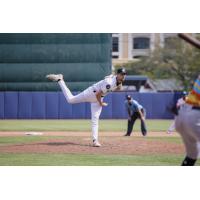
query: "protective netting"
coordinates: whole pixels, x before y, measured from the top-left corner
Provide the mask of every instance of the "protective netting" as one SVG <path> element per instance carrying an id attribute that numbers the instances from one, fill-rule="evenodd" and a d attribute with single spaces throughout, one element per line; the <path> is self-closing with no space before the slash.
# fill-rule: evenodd
<path id="1" fill-rule="evenodd" d="M 93 83 L 100 80 L 105 76 L 111 72 L 111 41 L 112 39 L 111 34 L 101 34 L 97 33 L 91 34 L 86 33 L 86 34 L 69 33 L 63 34 L 58 33 L 44 34 L 36 33 L 26 34 L 14 34 L 0 34 L 0 91 L 46 91 L 59 89 L 57 85 L 47 81 L 44 75 L 51 73 L 62 73 L 70 89 L 74 91 L 80 91 L 86 88 Z"/>

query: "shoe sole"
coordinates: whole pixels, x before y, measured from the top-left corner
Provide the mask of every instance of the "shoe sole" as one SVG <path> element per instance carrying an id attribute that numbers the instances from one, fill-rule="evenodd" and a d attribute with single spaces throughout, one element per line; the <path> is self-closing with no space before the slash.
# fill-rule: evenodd
<path id="1" fill-rule="evenodd" d="M 46 77 L 48 80 L 56 82 L 62 79 L 63 79 L 62 75 L 60 78 L 56 78 L 52 77 L 54 75 L 47 75 Z"/>
<path id="2" fill-rule="evenodd" d="M 101 145 L 93 145 L 93 147 L 101 147 Z"/>

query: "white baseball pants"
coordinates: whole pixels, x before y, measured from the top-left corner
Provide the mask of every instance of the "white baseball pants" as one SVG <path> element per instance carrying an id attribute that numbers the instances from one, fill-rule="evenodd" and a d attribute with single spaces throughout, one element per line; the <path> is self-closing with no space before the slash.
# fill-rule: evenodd
<path id="1" fill-rule="evenodd" d="M 63 80 L 60 80 L 58 83 L 68 103 L 73 104 L 86 102 L 90 102 L 91 104 L 91 115 L 92 133 L 92 139 L 98 141 L 98 136 L 99 118 L 102 110 L 102 106 L 100 106 L 98 101 L 97 100 L 94 92 L 90 89 L 89 88 L 85 90 L 79 94 L 75 96 L 73 95 Z"/>

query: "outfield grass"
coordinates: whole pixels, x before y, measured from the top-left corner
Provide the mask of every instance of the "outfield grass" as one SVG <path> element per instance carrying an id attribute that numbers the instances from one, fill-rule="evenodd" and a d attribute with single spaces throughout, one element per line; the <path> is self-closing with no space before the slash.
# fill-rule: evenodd
<path id="1" fill-rule="evenodd" d="M 127 155 L 89 155 L 67 154 L 14 154 L 2 153 L 0 156 L 0 165 L 3 166 L 176 166 L 180 164 L 184 156 L 178 155 L 148 155 L 150 156 L 145 155 L 141 156 L 135 155 L 131 156 Z M 199 165 L 199 163 L 196 164 Z"/>
<path id="2" fill-rule="evenodd" d="M 91 131 L 91 124 L 90 120 L 0 120 L 0 131 Z M 125 132 L 127 127 L 127 120 L 100 120 L 99 130 L 102 131 L 120 131 Z M 146 123 L 148 131 L 166 131 L 170 125 L 172 121 L 173 120 L 146 120 Z M 134 129 L 136 131 L 140 131 L 140 122 L 138 119 L 135 124 Z"/>
<path id="3" fill-rule="evenodd" d="M 64 136 L 11 136 L 13 137 L 7 136 L 2 136 L 4 137 L 0 137 L 0 146 L 19 144 L 25 144 L 35 142 L 44 142 L 49 140 L 50 139 L 58 139 L 67 138 Z"/>

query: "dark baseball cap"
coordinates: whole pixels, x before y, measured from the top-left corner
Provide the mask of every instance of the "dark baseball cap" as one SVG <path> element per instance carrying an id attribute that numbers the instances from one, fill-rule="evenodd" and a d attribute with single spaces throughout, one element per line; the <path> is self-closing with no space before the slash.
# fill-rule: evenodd
<path id="1" fill-rule="evenodd" d="M 185 96 L 187 96 L 187 92 L 185 91 L 183 91 L 182 95 Z"/>
<path id="2" fill-rule="evenodd" d="M 125 68 L 123 67 L 122 67 L 117 70 L 117 74 L 122 74 L 126 75 L 127 73 Z"/>
<path id="3" fill-rule="evenodd" d="M 130 95 L 126 95 L 126 98 L 127 100 L 131 100 L 132 98 Z"/>

